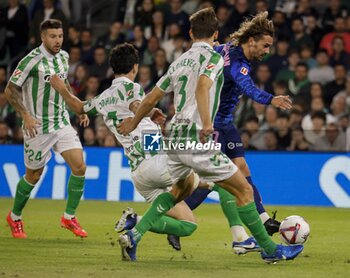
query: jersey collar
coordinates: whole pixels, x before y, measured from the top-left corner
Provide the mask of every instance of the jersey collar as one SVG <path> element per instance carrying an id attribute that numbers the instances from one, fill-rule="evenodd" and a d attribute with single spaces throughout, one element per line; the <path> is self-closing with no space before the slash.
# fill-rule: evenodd
<path id="1" fill-rule="evenodd" d="M 213 47 L 209 44 L 205 42 L 196 42 L 192 44 L 192 48 L 195 47 L 201 47 L 205 46 L 210 48 L 213 49 Z"/>
<path id="2" fill-rule="evenodd" d="M 122 76 L 123 77 L 118 77 L 113 80 L 112 83 L 113 84 L 115 84 L 119 82 L 124 82 L 133 83 L 131 80 L 126 77 Z"/>
<path id="3" fill-rule="evenodd" d="M 57 53 L 56 55 L 53 55 L 47 51 L 43 44 L 43 42 L 39 47 L 39 48 L 41 52 L 42 53 L 43 53 L 45 57 L 49 59 L 54 59 L 52 58 L 56 57 Z"/>

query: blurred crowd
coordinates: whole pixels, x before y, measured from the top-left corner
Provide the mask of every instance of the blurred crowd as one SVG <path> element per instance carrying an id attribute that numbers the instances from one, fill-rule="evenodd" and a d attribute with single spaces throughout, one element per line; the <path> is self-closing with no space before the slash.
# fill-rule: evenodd
<path id="1" fill-rule="evenodd" d="M 111 84 L 113 74 L 108 63 L 108 55 L 111 48 L 120 43 L 129 42 L 136 46 L 140 55 L 140 66 L 137 80 L 147 93 L 151 90 L 159 78 L 165 73 L 172 62 L 191 46 L 189 35 L 189 15 L 202 8 L 214 6 L 220 23 L 219 43 L 227 42 L 231 33 L 236 30 L 244 19 L 259 12 L 268 10 L 276 29 L 274 46 L 270 54 L 261 62 L 252 64 L 252 77 L 258 87 L 274 95 L 289 95 L 293 101 L 293 109 L 285 113 L 271 106 L 263 106 L 244 96 L 235 112 L 236 123 L 241 132 L 243 143 L 247 150 L 344 151 L 350 139 L 350 1 L 332 0 L 220 0 L 216 1 L 202 0 L 183 1 L 179 0 L 122 0 L 117 3 L 113 18 L 109 18 L 109 27 L 103 35 L 95 35 L 92 29 L 88 28 L 83 16 L 91 4 L 92 0 L 34 0 L 30 1 L 8 0 L 2 6 L 0 19 L 0 93 L 0 144 L 22 143 L 21 121 L 6 100 L 3 93 L 9 76 L 19 60 L 29 51 L 40 44 L 40 36 L 39 27 L 42 20 L 50 18 L 60 19 L 64 23 L 65 39 L 63 48 L 70 56 L 69 81 L 77 97 L 83 100 L 94 98 Z M 76 125 L 84 145 L 89 146 L 118 146 L 118 143 L 100 118 L 92 119 L 90 127 L 83 129 L 78 128 L 76 117 L 72 114 L 71 123 Z M 175 113 L 171 93 L 159 103 L 159 107 L 168 115 L 168 122 Z"/>

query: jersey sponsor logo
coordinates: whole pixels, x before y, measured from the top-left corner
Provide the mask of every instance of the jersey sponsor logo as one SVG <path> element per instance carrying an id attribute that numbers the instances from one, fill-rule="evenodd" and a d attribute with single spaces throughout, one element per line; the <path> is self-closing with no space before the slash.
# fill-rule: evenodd
<path id="1" fill-rule="evenodd" d="M 248 69 L 246 67 L 242 67 L 240 70 L 240 73 L 244 74 L 242 75 L 247 75 L 248 73 Z"/>
<path id="2" fill-rule="evenodd" d="M 230 63 L 230 59 L 229 52 L 230 46 L 229 44 L 225 44 L 224 48 L 223 46 L 224 57 L 223 55 L 224 61 L 224 66 L 228 66 L 232 63 Z"/>
<path id="3" fill-rule="evenodd" d="M 63 80 L 67 79 L 68 76 L 67 73 L 56 73 L 56 74 L 59 78 Z M 44 81 L 46 82 L 50 82 L 51 76 L 51 74 L 47 74 L 45 75 L 44 76 Z"/>

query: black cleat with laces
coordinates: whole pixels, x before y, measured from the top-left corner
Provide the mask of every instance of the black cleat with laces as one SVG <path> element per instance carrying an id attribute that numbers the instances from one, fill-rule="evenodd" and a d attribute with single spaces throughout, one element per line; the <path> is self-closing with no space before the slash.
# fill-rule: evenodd
<path id="1" fill-rule="evenodd" d="M 168 235 L 167 238 L 168 242 L 175 250 L 179 251 L 181 250 L 180 237 L 175 235 Z"/>
<path id="2" fill-rule="evenodd" d="M 266 230 L 269 235 L 271 236 L 275 233 L 279 232 L 279 228 L 281 224 L 280 222 L 275 219 L 277 211 L 274 211 L 273 214 L 272 218 L 269 218 L 264 224 Z"/>

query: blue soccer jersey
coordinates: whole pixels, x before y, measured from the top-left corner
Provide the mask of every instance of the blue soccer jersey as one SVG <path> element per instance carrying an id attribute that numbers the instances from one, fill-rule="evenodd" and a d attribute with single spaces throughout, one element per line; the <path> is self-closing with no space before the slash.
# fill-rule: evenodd
<path id="1" fill-rule="evenodd" d="M 250 75 L 250 63 L 244 55 L 243 50 L 240 46 L 233 46 L 230 42 L 214 48 L 215 50 L 221 54 L 224 59 L 224 84 L 221 93 L 220 104 L 214 123 L 214 127 L 224 127 L 233 123 L 233 112 L 239 101 L 241 95 L 244 94 L 251 98 L 257 102 L 266 105 L 270 104 L 273 97 L 274 96 L 256 87 Z"/>

